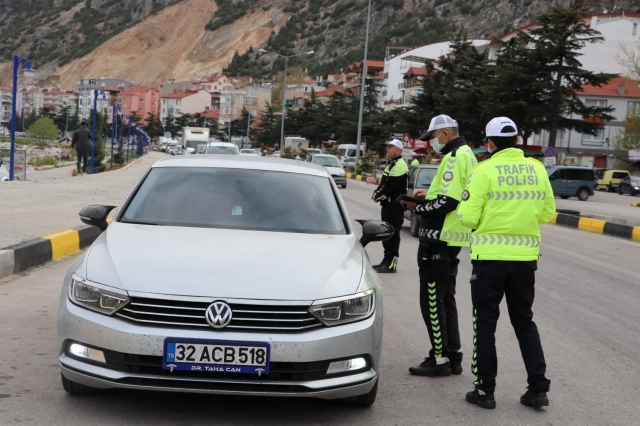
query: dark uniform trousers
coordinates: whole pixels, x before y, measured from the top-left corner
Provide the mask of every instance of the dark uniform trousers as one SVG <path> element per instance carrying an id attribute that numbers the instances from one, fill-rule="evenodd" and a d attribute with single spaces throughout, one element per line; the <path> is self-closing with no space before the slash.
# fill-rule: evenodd
<path id="1" fill-rule="evenodd" d="M 384 262 L 389 263 L 399 256 L 400 238 L 400 233 L 402 226 L 404 223 L 404 211 L 402 206 L 398 203 L 394 202 L 384 203 L 381 209 L 381 219 L 391 225 L 394 229 L 394 233 L 392 237 L 382 243 L 384 250 Z"/>
<path id="2" fill-rule="evenodd" d="M 90 152 L 90 148 L 82 148 L 80 149 L 76 149 L 77 159 L 77 171 L 79 172 L 86 173 L 86 171 L 88 164 L 88 159 Z M 82 168 L 81 165 L 81 161 L 82 163 Z"/>
<path id="3" fill-rule="evenodd" d="M 495 332 L 500 312 L 499 307 L 504 294 L 506 299 L 510 320 L 516 334 L 528 376 L 529 389 L 535 392 L 548 391 L 550 382 L 545 377 L 546 365 L 537 326 L 533 321 L 532 305 L 534 300 L 535 272 L 537 268 L 537 261 L 472 261 L 471 292 L 473 306 L 474 348 L 472 363 L 472 372 L 477 376 L 476 387 L 486 392 L 493 392 L 495 388 L 495 380 L 497 373 L 497 359 L 495 343 Z"/>
<path id="4" fill-rule="evenodd" d="M 448 357 L 453 362 L 461 363 L 462 355 L 459 351 L 461 347 L 459 330 L 458 315 L 455 298 L 456 290 L 456 279 L 459 261 L 458 256 L 461 248 L 444 245 L 440 245 L 425 243 L 420 243 L 418 251 L 418 260 L 420 280 L 420 304 L 422 315 L 428 330 L 432 348 L 429 353 L 429 357 Z"/>

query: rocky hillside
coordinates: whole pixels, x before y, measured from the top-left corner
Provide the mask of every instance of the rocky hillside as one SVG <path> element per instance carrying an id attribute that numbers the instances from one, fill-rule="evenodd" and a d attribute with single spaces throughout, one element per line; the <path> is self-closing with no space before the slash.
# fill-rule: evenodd
<path id="1" fill-rule="evenodd" d="M 38 71 L 36 80 L 72 88 L 79 77 L 113 76 L 144 84 L 158 84 L 170 78 L 190 78 L 221 69 L 231 63 L 229 70 L 236 73 L 251 73 L 254 77 L 269 76 L 273 58 L 263 58 L 251 47 L 291 53 L 314 49 L 317 54 L 297 61 L 313 75 L 326 75 L 362 58 L 368 0 L 0 0 L 0 84 L 10 83 L 10 62 L 13 52 L 28 57 Z M 569 0 L 372 0 L 370 58 L 383 59 L 387 45 L 415 46 L 447 39 L 463 30 L 470 37 L 492 38 L 529 22 L 552 4 L 565 5 Z M 637 10 L 640 0 L 590 0 L 595 10 Z"/>

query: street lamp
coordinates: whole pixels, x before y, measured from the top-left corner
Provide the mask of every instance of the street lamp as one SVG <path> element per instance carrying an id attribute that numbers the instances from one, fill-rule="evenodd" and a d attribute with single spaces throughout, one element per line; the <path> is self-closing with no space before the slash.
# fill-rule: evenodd
<path id="1" fill-rule="evenodd" d="M 96 88 L 94 91 L 93 118 L 92 123 L 92 133 L 91 131 L 92 139 L 91 153 L 90 170 L 90 174 L 93 174 L 94 170 L 95 143 L 96 136 L 97 108 L 97 104 L 99 91 Z M 102 91 L 100 100 L 107 100 L 106 95 L 104 91 Z"/>
<path id="2" fill-rule="evenodd" d="M 284 55 L 274 52 L 265 50 L 265 49 L 258 50 L 263 53 L 271 53 L 281 57 L 285 59 L 285 67 L 283 83 L 283 90 L 282 111 L 281 132 L 280 147 L 281 153 L 284 148 L 284 124 L 285 118 L 286 88 L 286 81 L 288 66 L 288 59 L 294 57 L 313 54 L 314 52 L 313 50 L 308 52 L 294 55 Z"/>
<path id="3" fill-rule="evenodd" d="M 21 63 L 25 62 L 26 66 L 22 72 L 30 73 L 35 71 L 32 66 L 29 60 L 25 58 L 21 58 L 17 55 L 14 54 L 13 75 L 12 100 L 12 114 L 11 121 L 10 144 L 10 163 L 9 180 L 14 181 L 15 143 L 16 117 L 17 91 L 17 87 L 18 69 Z"/>
<path id="4" fill-rule="evenodd" d="M 364 104 L 365 86 L 367 73 L 367 67 L 368 45 L 371 10 L 371 0 L 369 0 L 368 9 L 368 15 L 366 28 L 365 43 L 364 57 L 363 64 L 363 71 L 361 87 L 359 115 L 359 119 L 357 132 L 356 147 L 356 164 L 358 164 L 360 153 L 361 140 L 362 132 L 363 116 Z"/>

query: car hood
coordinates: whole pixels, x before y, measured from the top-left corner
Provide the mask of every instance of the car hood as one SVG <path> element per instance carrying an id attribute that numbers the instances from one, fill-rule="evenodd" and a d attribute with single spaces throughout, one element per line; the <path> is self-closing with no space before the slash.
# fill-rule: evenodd
<path id="1" fill-rule="evenodd" d="M 333 175 L 344 175 L 345 173 L 344 169 L 340 167 L 335 167 L 325 166 L 325 167 L 330 174 Z"/>
<path id="2" fill-rule="evenodd" d="M 114 222 L 95 242 L 85 259 L 85 277 L 91 281 L 131 291 L 178 295 L 252 299 L 313 300 L 348 295 L 356 292 L 363 275 L 364 252 L 355 235 L 327 235 L 161 226 L 124 224 Z"/>

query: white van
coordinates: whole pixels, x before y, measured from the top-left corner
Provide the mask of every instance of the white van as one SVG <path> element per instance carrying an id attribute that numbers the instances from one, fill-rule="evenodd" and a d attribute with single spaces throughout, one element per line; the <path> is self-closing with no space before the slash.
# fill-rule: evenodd
<path id="1" fill-rule="evenodd" d="M 338 158 L 342 161 L 349 157 L 356 157 L 357 144 L 341 144 L 338 148 L 339 153 Z M 360 155 L 363 155 L 366 151 L 366 144 L 360 144 Z"/>

